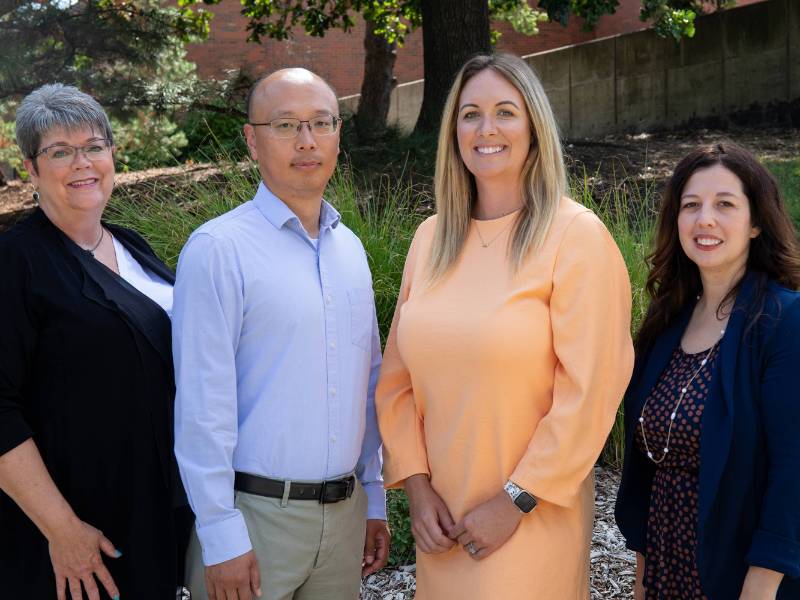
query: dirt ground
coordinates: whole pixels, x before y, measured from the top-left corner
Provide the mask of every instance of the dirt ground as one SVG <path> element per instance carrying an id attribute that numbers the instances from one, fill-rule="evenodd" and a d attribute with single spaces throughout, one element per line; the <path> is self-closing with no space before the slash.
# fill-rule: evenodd
<path id="1" fill-rule="evenodd" d="M 682 156 L 697 146 L 725 141 L 733 141 L 751 150 L 762 160 L 788 160 L 800 157 L 800 128 L 755 128 L 733 129 L 725 131 L 704 129 L 677 131 L 665 133 L 630 135 L 609 135 L 602 138 L 590 140 L 572 140 L 565 143 L 568 165 L 572 173 L 580 176 L 585 172 L 593 184 L 603 190 L 615 185 L 623 185 L 633 182 L 643 183 L 654 182 L 658 190 Z"/>
<path id="2" fill-rule="evenodd" d="M 727 140 L 732 140 L 747 147 L 764 160 L 786 160 L 800 157 L 800 129 L 760 127 L 722 130 L 699 129 L 650 134 L 628 135 L 615 134 L 592 140 L 570 140 L 564 143 L 569 170 L 580 177 L 585 173 L 597 193 L 601 194 L 614 187 L 655 184 L 658 189 L 681 157 L 697 145 Z M 173 179 L 178 185 L 187 178 L 196 180 L 216 176 L 219 172 L 210 164 L 195 164 L 187 167 L 176 167 L 118 174 L 116 180 L 117 186 L 130 186 L 154 179 Z M 32 208 L 32 185 L 13 180 L 10 184 L 0 187 L 0 229 L 6 227 Z"/>

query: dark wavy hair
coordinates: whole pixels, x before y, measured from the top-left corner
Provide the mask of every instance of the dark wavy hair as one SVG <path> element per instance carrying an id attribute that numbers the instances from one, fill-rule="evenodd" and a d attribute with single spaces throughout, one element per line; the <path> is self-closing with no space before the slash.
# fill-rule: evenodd
<path id="1" fill-rule="evenodd" d="M 684 306 L 701 292 L 702 288 L 698 267 L 687 256 L 680 245 L 677 226 L 681 196 L 688 180 L 697 171 L 721 164 L 738 177 L 749 202 L 752 224 L 760 229 L 760 234 L 750 241 L 746 271 L 755 273 L 758 278 L 756 300 L 759 306 L 763 306 L 767 283 L 772 280 L 789 289 L 800 288 L 800 251 L 795 230 L 775 180 L 769 172 L 749 151 L 731 141 L 696 148 L 680 161 L 666 186 L 658 218 L 653 252 L 648 256 L 650 271 L 645 288 L 651 299 L 649 309 L 636 337 L 636 350 L 643 351 L 650 348 L 655 340 L 673 321 Z M 735 297 L 741 284 L 741 279 L 736 282 L 717 308 L 718 313 Z"/>

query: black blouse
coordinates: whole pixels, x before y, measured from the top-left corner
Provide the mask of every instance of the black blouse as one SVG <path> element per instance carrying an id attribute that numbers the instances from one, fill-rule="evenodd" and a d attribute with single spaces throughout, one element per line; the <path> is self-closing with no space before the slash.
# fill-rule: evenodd
<path id="1" fill-rule="evenodd" d="M 178 578 L 177 554 L 183 540 L 175 525 L 176 508 L 186 505 L 172 452 L 174 382 L 171 357 L 170 321 L 164 310 L 67 238 L 40 210 L 0 237 L 0 438 L 0 455 L 32 437 L 55 483 L 80 519 L 101 530 L 123 554 L 120 559 L 104 559 L 124 598 L 173 599 Z M 55 598 L 54 577 L 45 538 L 8 496 L 0 492 L 0 578 L 10 598 Z M 158 259 L 144 240 L 133 231 L 106 225 L 141 265 L 173 284 L 175 275 Z"/>

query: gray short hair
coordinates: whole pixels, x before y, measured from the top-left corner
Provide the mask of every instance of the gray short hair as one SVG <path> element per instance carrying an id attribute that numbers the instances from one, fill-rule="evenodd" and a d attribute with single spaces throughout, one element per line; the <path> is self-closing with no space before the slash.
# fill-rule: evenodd
<path id="1" fill-rule="evenodd" d="M 63 128 L 69 130 L 86 127 L 99 132 L 113 144 L 113 135 L 108 117 L 98 102 L 89 95 L 72 86 L 56 83 L 41 86 L 25 97 L 18 106 L 16 113 L 16 140 L 25 158 L 31 158 L 38 152 L 42 137 L 55 128 Z"/>

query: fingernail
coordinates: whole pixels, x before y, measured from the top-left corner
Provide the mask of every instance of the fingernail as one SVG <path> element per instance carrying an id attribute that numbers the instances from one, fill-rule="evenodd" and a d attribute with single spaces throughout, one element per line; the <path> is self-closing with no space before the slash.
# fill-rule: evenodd
<path id="1" fill-rule="evenodd" d="M 370 556 L 365 557 L 365 560 L 368 565 L 371 565 L 374 561 L 374 557 Z"/>
<path id="2" fill-rule="evenodd" d="M 119 549 L 115 549 L 115 557 L 118 558 L 122 556 L 122 554 L 120 550 Z M 117 595 L 117 597 L 115 597 L 115 600 L 119 600 Z"/>
<path id="3" fill-rule="evenodd" d="M 112 600 L 120 600 L 120 595 L 118 594 L 114 596 L 113 596 Z"/>

